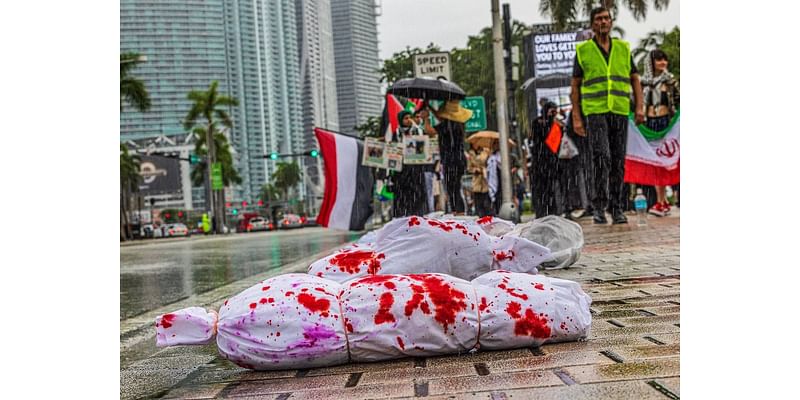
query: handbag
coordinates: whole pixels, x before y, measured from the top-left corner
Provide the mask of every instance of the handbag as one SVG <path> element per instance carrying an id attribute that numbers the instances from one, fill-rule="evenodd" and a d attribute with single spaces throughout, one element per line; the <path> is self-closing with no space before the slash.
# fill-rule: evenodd
<path id="1" fill-rule="evenodd" d="M 558 155 L 558 159 L 570 159 L 578 155 L 578 151 L 577 147 L 571 139 L 565 133 L 562 137 Z"/>

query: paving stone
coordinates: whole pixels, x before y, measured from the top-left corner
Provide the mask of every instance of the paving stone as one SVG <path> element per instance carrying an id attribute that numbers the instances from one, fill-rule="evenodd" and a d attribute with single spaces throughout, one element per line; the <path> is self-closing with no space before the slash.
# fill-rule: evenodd
<path id="1" fill-rule="evenodd" d="M 379 370 L 410 369 L 414 367 L 414 362 L 412 358 L 405 358 L 403 359 L 386 361 L 384 362 L 375 362 L 371 363 L 367 362 L 359 363 L 350 363 L 338 366 L 309 369 L 307 376 L 313 376 L 348 373 L 361 372 Z"/>
<path id="2" fill-rule="evenodd" d="M 655 379 L 655 382 L 659 384 L 667 389 L 671 392 L 679 396 L 680 396 L 680 378 L 663 378 Z"/>
<path id="3" fill-rule="evenodd" d="M 562 380 L 551 371 L 525 371 L 523 372 L 501 374 L 492 374 L 484 376 L 466 377 L 455 377 L 432 380 L 428 382 L 429 394 L 434 395 L 468 392 L 475 391 L 476 389 L 485 390 L 492 390 L 507 389 L 511 387 L 521 388 L 525 387 L 548 386 L 555 386 L 564 384 Z"/>
<path id="4" fill-rule="evenodd" d="M 612 363 L 613 361 L 595 351 L 576 351 L 574 352 L 564 352 L 547 354 L 540 356 L 533 356 L 532 353 L 530 357 L 507 360 L 502 360 L 487 362 L 486 365 L 491 373 L 514 372 L 514 371 L 537 370 L 550 369 L 559 367 L 590 364 Z"/>
<path id="5" fill-rule="evenodd" d="M 674 377 L 679 376 L 679 357 L 658 359 L 629 363 L 620 363 L 596 365 L 591 365 L 567 367 L 563 369 L 577 382 L 582 383 L 602 382 L 654 378 Z"/>
<path id="6" fill-rule="evenodd" d="M 358 383 L 367 385 L 385 382 L 387 383 L 421 381 L 447 377 L 470 376 L 478 376 L 473 363 L 465 363 L 461 363 L 447 364 L 443 364 L 421 368 L 416 368 L 383 370 L 375 369 L 365 372 Z"/>
<path id="7" fill-rule="evenodd" d="M 373 399 L 414 397 L 414 384 L 410 382 L 401 383 L 395 382 L 393 383 L 371 385 L 361 385 L 360 382 L 357 386 L 350 388 L 345 388 L 318 390 L 313 390 L 294 392 L 287 400 L 302 399 L 314 400 L 319 399 Z"/>
<path id="8" fill-rule="evenodd" d="M 590 339 L 622 335 L 637 335 L 642 336 L 656 334 L 680 332 L 680 328 L 672 324 L 649 324 L 647 325 L 643 325 L 620 327 L 616 327 L 609 325 L 609 328 L 592 329 Z"/>
<path id="9" fill-rule="evenodd" d="M 162 399 L 212 399 L 222 392 L 225 387 L 228 386 L 228 383 L 214 383 L 216 384 L 193 386 L 185 386 L 169 391 Z"/>
<path id="10" fill-rule="evenodd" d="M 426 360 L 427 365 L 431 366 L 444 365 L 454 363 L 470 363 L 491 362 L 491 361 L 530 357 L 532 354 L 528 348 L 521 349 L 497 351 L 482 351 L 455 356 L 447 356 L 431 357 Z"/>
<path id="11" fill-rule="evenodd" d="M 666 334 L 653 334 L 643 335 L 657 340 L 666 344 L 676 344 L 680 343 L 680 333 L 668 333 Z"/>
<path id="12" fill-rule="evenodd" d="M 650 345 L 640 346 L 627 346 L 614 348 L 613 351 L 620 356 L 627 362 L 632 362 L 646 359 L 675 357 L 680 355 L 680 344 L 673 344 L 659 345 L 651 343 Z"/>
<path id="13" fill-rule="evenodd" d="M 348 380 L 350 374 L 341 374 L 339 375 L 331 375 L 297 378 L 274 379 L 243 381 L 232 384 L 236 386 L 229 390 L 226 389 L 226 396 L 232 397 L 273 394 L 300 391 L 310 389 L 330 390 L 344 388 L 345 384 Z"/>
<path id="14" fill-rule="evenodd" d="M 614 382 L 538 388 L 505 390 L 501 392 L 506 396 L 499 398 L 512 399 L 560 400 L 567 399 L 626 399 L 649 400 L 663 400 L 667 398 L 642 381 L 626 381 L 624 382 Z M 485 392 L 481 392 L 470 398 L 482 398 Z M 485 398 L 492 398 L 490 394 Z"/>
<path id="15" fill-rule="evenodd" d="M 627 346 L 645 345 L 651 343 L 639 336 L 635 335 L 628 335 L 626 336 L 612 336 L 576 342 L 568 342 L 553 344 L 548 344 L 541 347 L 541 349 L 544 353 L 553 354 L 561 352 L 588 351 L 599 351 L 612 348 Z"/>

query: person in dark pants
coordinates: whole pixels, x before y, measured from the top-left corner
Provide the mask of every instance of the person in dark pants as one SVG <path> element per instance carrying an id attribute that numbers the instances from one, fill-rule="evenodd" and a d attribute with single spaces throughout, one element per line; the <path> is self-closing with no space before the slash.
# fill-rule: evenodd
<path id="1" fill-rule="evenodd" d="M 461 191 L 461 179 L 466 170 L 467 162 L 464 148 L 465 132 L 464 124 L 472 115 L 472 111 L 462 108 L 458 100 L 450 100 L 445 103 L 440 110 L 435 113 L 440 122 L 435 128 L 439 137 L 440 157 L 444 173 L 444 181 L 449 209 L 454 215 L 465 215 L 465 203 Z"/>
<path id="2" fill-rule="evenodd" d="M 530 146 L 531 162 L 530 176 L 533 208 L 536 218 L 541 218 L 548 215 L 559 215 L 559 192 L 557 182 L 559 178 L 559 158 L 545 143 L 546 140 L 558 111 L 556 103 L 546 102 L 542 109 L 542 115 L 533 122 Z"/>
<path id="3" fill-rule="evenodd" d="M 610 37 L 612 21 L 609 11 L 602 6 L 591 10 L 590 17 L 594 38 L 577 44 L 575 61 L 571 83 L 572 119 L 575 134 L 589 137 L 594 183 L 591 195 L 594 223 L 607 224 L 605 209 L 611 212 L 613 224 L 628 223 L 622 207 L 627 194 L 623 190 L 623 183 L 627 138 L 627 126 L 631 91 L 633 91 L 635 105 L 634 110 L 636 124 L 644 123 L 643 95 L 638 72 L 633 61 L 629 43 Z M 584 128 L 584 114 L 587 121 Z"/>

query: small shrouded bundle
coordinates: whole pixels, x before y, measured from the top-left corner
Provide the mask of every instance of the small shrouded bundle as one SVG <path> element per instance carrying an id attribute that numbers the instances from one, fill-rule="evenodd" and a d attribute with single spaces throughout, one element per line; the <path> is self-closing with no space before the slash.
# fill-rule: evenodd
<path id="1" fill-rule="evenodd" d="M 478 313 L 475 301 L 475 291 L 470 282 L 442 274 L 414 274 L 410 275 L 380 275 L 360 278 L 344 284 L 345 288 L 341 298 L 350 349 L 351 361 L 372 361 L 407 356 L 423 356 L 464 352 L 473 348 L 477 341 L 478 325 Z"/>
<path id="2" fill-rule="evenodd" d="M 361 276 L 383 274 L 439 273 L 469 280 L 492 270 L 503 269 L 518 272 L 536 273 L 538 264 L 551 256 L 547 248 L 521 237 L 510 236 L 496 237 L 489 235 L 474 221 L 441 220 L 413 216 L 394 220 L 377 230 L 370 243 L 357 243 L 344 248 L 333 254 L 311 264 L 307 273 L 320 277 L 342 282 Z"/>
<path id="3" fill-rule="evenodd" d="M 546 342 L 573 341 L 585 336 L 591 325 L 591 316 L 589 309 L 591 298 L 582 291 L 579 285 L 575 282 L 537 275 L 524 274 L 505 271 L 493 271 L 479 277 L 472 282 L 477 292 L 481 322 L 480 343 L 482 349 L 503 349 L 521 347 L 538 346 Z"/>
<path id="4" fill-rule="evenodd" d="M 426 356 L 466 352 L 475 349 L 508 349 L 557 341 L 576 340 L 588 335 L 591 319 L 589 308 L 591 300 L 574 282 L 534 275 L 494 270 L 470 282 L 442 274 L 379 275 L 363 277 L 342 284 L 306 274 L 288 274 L 268 279 L 227 300 L 218 314 L 198 307 L 192 307 L 159 316 L 156 320 L 156 338 L 158 347 L 189 344 L 196 345 L 210 343 L 216 334 L 217 345 L 223 357 L 245 368 L 265 370 L 321 367 L 353 361 L 375 361 L 407 356 Z"/>

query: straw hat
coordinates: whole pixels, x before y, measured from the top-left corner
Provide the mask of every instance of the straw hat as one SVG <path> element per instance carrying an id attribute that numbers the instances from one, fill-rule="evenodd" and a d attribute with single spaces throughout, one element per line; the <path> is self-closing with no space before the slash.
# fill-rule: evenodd
<path id="1" fill-rule="evenodd" d="M 445 103 L 443 107 L 435 113 L 436 117 L 440 119 L 445 119 L 461 123 L 465 123 L 472 115 L 472 111 L 461 107 L 459 100 L 450 100 Z"/>

